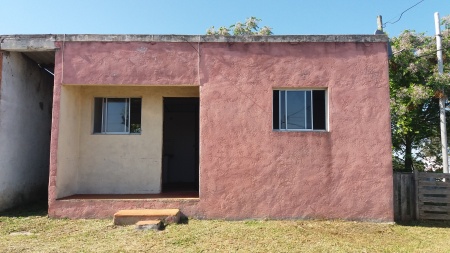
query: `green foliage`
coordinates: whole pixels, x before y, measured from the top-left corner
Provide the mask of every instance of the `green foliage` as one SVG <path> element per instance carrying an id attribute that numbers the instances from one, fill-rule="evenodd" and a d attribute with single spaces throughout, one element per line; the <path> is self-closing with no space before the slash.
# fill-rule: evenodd
<path id="1" fill-rule="evenodd" d="M 427 36 L 422 33 L 406 30 L 400 35 L 391 39 L 391 45 L 394 53 L 389 63 L 391 109 L 391 119 L 393 150 L 394 169 L 411 171 L 413 169 L 423 170 L 428 169 L 438 169 L 441 159 L 439 139 L 440 134 L 439 115 L 439 98 L 450 92 L 449 86 L 450 74 L 439 75 L 437 72 L 436 43 L 434 36 Z M 449 30 L 444 30 L 442 34 L 444 59 L 444 69 L 448 70 L 450 55 L 449 51 L 450 45 Z M 449 18 L 443 18 L 443 24 L 448 24 Z"/>
<path id="2" fill-rule="evenodd" d="M 261 28 L 257 25 L 262 20 L 255 17 L 249 17 L 244 23 L 238 22 L 235 24 L 228 27 L 221 27 L 216 30 L 213 26 L 208 29 L 207 30 L 206 34 L 209 35 L 236 36 L 249 35 L 272 35 L 272 28 L 265 26 Z"/>

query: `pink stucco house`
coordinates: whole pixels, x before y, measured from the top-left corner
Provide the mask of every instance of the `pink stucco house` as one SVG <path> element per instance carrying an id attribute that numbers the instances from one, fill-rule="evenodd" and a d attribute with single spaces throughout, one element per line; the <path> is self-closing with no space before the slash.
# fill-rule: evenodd
<path id="1" fill-rule="evenodd" d="M 45 35 L 38 37 L 8 36 L 3 39 L 2 50 L 38 54 L 44 51 L 54 51 L 54 78 L 48 198 L 50 217 L 110 217 L 119 209 L 178 208 L 187 216 L 203 218 L 243 219 L 250 218 L 317 218 L 386 221 L 393 221 L 393 196 L 389 104 L 388 65 L 386 43 L 388 38 L 383 35 L 351 35 L 235 37 L 152 35 Z"/>

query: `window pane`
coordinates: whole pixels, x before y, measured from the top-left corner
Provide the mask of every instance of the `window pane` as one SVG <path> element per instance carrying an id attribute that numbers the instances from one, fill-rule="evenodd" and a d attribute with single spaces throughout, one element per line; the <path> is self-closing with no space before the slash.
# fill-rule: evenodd
<path id="1" fill-rule="evenodd" d="M 306 103 L 305 96 L 305 91 L 287 91 L 287 129 L 306 129 L 306 112 L 305 114 L 306 109 L 305 107 Z"/>
<path id="2" fill-rule="evenodd" d="M 315 130 L 326 130 L 326 112 L 325 91 L 323 90 L 314 90 L 313 93 L 313 126 Z"/>
<path id="3" fill-rule="evenodd" d="M 312 115 L 312 111 L 311 96 L 312 92 L 311 91 L 307 91 L 305 92 L 306 104 L 306 129 L 312 129 L 312 118 L 311 120 Z"/>
<path id="4" fill-rule="evenodd" d="M 103 98 L 95 98 L 94 101 L 94 127 L 93 132 L 96 133 L 101 133 L 102 131 L 102 115 L 103 109 L 102 111 L 103 105 Z"/>
<path id="5" fill-rule="evenodd" d="M 280 129 L 280 106 L 279 93 L 281 93 L 277 90 L 274 90 L 273 93 L 273 129 Z"/>
<path id="6" fill-rule="evenodd" d="M 108 98 L 106 101 L 106 123 L 105 121 L 106 127 L 105 132 L 127 132 L 127 116 L 128 112 L 127 103 L 127 99 L 121 98 Z"/>
<path id="7" fill-rule="evenodd" d="M 286 91 L 280 91 L 280 99 L 279 97 L 280 105 L 280 109 L 279 113 L 280 117 L 280 129 L 286 129 L 286 95 Z"/>
<path id="8" fill-rule="evenodd" d="M 130 101 L 130 133 L 141 133 L 141 109 L 142 99 L 140 98 L 131 98 Z"/>

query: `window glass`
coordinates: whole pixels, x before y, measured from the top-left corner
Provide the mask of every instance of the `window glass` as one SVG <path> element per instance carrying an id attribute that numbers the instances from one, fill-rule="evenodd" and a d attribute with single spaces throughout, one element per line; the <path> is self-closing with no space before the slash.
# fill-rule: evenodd
<path id="1" fill-rule="evenodd" d="M 312 110 L 313 110 L 311 102 L 311 96 L 312 92 L 310 91 L 305 91 L 305 100 L 306 98 L 305 105 L 306 105 L 305 112 L 306 113 L 305 117 L 306 121 L 306 125 L 305 128 L 308 129 L 312 129 Z"/>
<path id="2" fill-rule="evenodd" d="M 326 105 L 325 98 L 325 91 L 323 90 L 314 90 L 313 93 L 313 119 L 314 129 L 323 130 L 327 129 L 326 128 L 326 110 L 325 103 Z"/>
<path id="3" fill-rule="evenodd" d="M 102 131 L 102 124 L 103 106 L 103 98 L 95 98 L 94 101 L 94 133 L 101 133 Z"/>
<path id="4" fill-rule="evenodd" d="M 280 95 L 278 90 L 274 90 L 273 93 L 273 129 L 279 129 L 280 127 Z"/>
<path id="5" fill-rule="evenodd" d="M 130 101 L 130 133 L 141 133 L 141 98 L 131 98 Z"/>
<path id="6" fill-rule="evenodd" d="M 93 133 L 141 133 L 141 110 L 142 98 L 94 98 L 94 116 Z"/>
<path id="7" fill-rule="evenodd" d="M 281 129 L 286 129 L 286 119 L 287 117 L 285 108 L 286 102 L 286 91 L 280 91 L 280 123 Z"/>
<path id="8" fill-rule="evenodd" d="M 109 98 L 105 100 L 106 106 L 106 117 L 105 121 L 106 125 L 105 132 L 127 132 L 127 105 L 127 99 L 117 98 Z"/>
<path id="9" fill-rule="evenodd" d="M 306 100 L 305 91 L 287 91 L 287 101 L 286 106 L 287 111 L 287 125 L 286 129 L 306 129 Z"/>
<path id="10" fill-rule="evenodd" d="M 326 98 L 325 90 L 273 90 L 273 128 L 283 130 L 326 130 Z"/>

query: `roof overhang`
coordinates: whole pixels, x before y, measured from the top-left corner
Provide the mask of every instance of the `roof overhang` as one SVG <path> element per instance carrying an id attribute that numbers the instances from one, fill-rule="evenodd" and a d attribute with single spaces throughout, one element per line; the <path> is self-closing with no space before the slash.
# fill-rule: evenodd
<path id="1" fill-rule="evenodd" d="M 179 42 L 202 43 L 281 43 L 332 42 L 348 42 L 371 43 L 379 42 L 384 43 L 388 42 L 388 37 L 385 35 L 281 35 L 259 36 L 227 36 L 205 35 L 135 35 L 131 34 L 109 35 L 83 34 L 43 34 L 41 35 L 0 35 L 0 50 L 9 51 L 22 52 L 38 63 L 47 65 L 54 64 L 54 51 L 58 49 L 56 42 L 151 42 Z"/>

